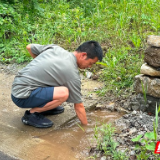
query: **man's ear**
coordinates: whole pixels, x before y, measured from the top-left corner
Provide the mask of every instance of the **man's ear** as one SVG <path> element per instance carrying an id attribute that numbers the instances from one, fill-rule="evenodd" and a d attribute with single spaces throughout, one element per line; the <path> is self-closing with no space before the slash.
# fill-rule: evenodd
<path id="1" fill-rule="evenodd" d="M 83 59 L 87 59 L 87 53 L 85 52 L 81 52 L 81 55 Z"/>

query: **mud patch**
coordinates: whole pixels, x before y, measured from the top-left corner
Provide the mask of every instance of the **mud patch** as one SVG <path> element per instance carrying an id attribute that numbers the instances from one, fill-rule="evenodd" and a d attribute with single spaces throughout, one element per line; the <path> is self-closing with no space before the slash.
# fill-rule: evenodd
<path id="1" fill-rule="evenodd" d="M 1 135 L 0 144 L 1 142 L 0 151 L 8 155 L 13 156 L 19 159 L 28 160 L 64 160 L 85 159 L 84 157 L 88 156 L 88 151 L 91 145 L 89 144 L 91 139 L 93 135 L 93 131 L 95 124 L 100 125 L 98 121 L 105 122 L 114 120 L 120 116 L 118 113 L 102 111 L 90 111 L 90 108 L 95 107 L 97 103 L 102 99 L 95 94 L 95 89 L 103 87 L 103 83 L 95 81 L 90 80 L 83 80 L 82 85 L 82 91 L 84 103 L 85 108 L 86 108 L 89 125 L 85 128 L 85 132 L 82 131 L 76 123 L 80 124 L 79 120 L 75 117 L 75 113 L 73 108 L 73 104 L 64 103 L 65 112 L 59 115 L 52 116 L 48 116 L 55 124 L 53 127 L 45 129 L 38 129 L 31 126 L 26 126 L 21 122 L 21 118 L 24 114 L 25 110 L 17 107 L 11 100 L 11 88 L 15 73 L 17 72 L 17 68 L 21 68 L 22 66 L 11 65 L 7 66 L 0 65 L 0 102 L 1 100 L 0 109 L 0 131 Z"/>
<path id="2" fill-rule="evenodd" d="M 78 119 L 76 118 L 67 123 L 66 125 L 61 128 L 57 130 L 52 131 L 42 136 L 36 137 L 34 138 L 39 138 L 44 140 L 44 143 L 37 145 L 30 149 L 30 152 L 34 152 L 35 155 L 41 154 L 41 159 L 54 160 L 67 160 L 65 159 L 74 160 L 84 160 L 89 156 L 89 152 L 94 142 L 94 127 L 102 125 L 104 123 L 112 123 L 117 119 L 121 117 L 123 115 L 116 112 L 102 111 L 92 111 L 94 112 L 87 113 L 89 124 L 88 126 L 83 126 L 79 127 L 80 124 Z M 43 152 L 43 157 L 42 155 Z"/>

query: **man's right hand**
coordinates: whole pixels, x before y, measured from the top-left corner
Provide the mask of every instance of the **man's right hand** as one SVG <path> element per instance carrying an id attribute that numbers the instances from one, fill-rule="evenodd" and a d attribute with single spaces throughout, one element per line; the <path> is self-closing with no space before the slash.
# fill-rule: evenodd
<path id="1" fill-rule="evenodd" d="M 88 123 L 85 110 L 83 103 L 76 103 L 78 104 L 74 104 L 75 111 L 79 119 L 83 125 L 87 125 Z"/>

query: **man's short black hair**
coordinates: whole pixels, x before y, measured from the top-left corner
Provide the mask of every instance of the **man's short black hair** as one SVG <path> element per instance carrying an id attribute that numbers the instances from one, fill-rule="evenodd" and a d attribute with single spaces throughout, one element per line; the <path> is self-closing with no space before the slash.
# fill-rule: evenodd
<path id="1" fill-rule="evenodd" d="M 91 40 L 92 41 L 87 41 L 80 45 L 76 50 L 78 52 L 86 52 L 87 54 L 87 58 L 95 59 L 94 58 L 96 57 L 100 60 L 98 61 L 102 61 L 103 56 L 103 52 L 101 47 L 97 41 Z"/>

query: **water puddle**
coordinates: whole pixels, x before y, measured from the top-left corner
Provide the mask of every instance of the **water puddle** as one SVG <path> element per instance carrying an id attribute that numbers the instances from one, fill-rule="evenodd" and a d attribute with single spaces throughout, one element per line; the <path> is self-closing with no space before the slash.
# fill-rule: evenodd
<path id="1" fill-rule="evenodd" d="M 74 119 L 67 123 L 66 125 L 59 129 L 51 132 L 46 135 L 45 135 L 38 137 L 50 143 L 48 144 L 52 144 L 52 147 L 47 147 L 47 149 L 50 149 L 51 155 L 48 155 L 47 160 L 51 159 L 54 160 L 82 160 L 87 158 L 90 150 L 90 146 L 93 141 L 93 135 L 95 126 L 99 126 L 103 123 L 111 123 L 122 116 L 122 114 L 116 112 L 102 111 L 96 110 L 98 111 L 93 111 L 89 113 L 87 113 L 87 116 L 89 124 L 88 126 L 82 126 L 82 128 L 77 125 L 81 123 L 79 123 L 78 119 Z M 84 128 L 85 132 L 83 130 Z"/>

